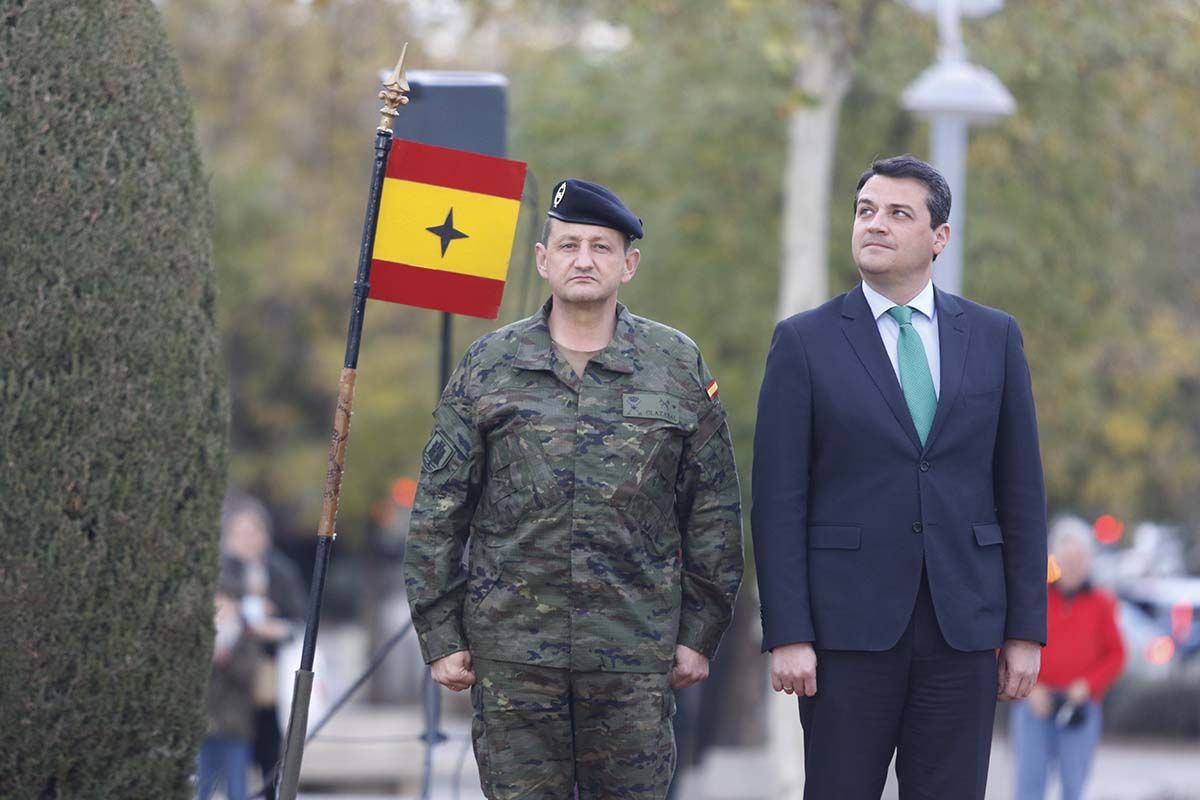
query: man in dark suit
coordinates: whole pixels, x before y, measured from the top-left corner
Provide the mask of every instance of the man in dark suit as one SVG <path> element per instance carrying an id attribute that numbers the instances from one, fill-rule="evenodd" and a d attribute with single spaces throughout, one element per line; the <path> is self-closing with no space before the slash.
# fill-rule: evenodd
<path id="1" fill-rule="evenodd" d="M 760 394 L 754 455 L 752 525 L 763 621 L 763 650 L 770 651 L 772 688 L 798 696 L 805 737 L 805 800 L 879 798 L 894 753 L 901 799 L 958 800 L 984 797 L 996 699 L 1023 698 L 1035 684 L 1046 627 L 1046 541 L 1045 500 L 1031 383 L 1018 326 L 1011 316 L 941 291 L 932 285 L 932 262 L 949 241 L 950 191 L 943 177 L 927 163 L 903 156 L 874 162 L 861 178 L 856 191 L 852 249 L 863 283 L 846 294 L 781 322 L 775 330 Z"/>

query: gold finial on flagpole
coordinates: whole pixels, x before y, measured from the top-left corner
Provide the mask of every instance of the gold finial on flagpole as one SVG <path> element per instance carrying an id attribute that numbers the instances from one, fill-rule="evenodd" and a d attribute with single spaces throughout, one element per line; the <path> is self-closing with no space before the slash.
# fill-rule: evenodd
<path id="1" fill-rule="evenodd" d="M 385 103 L 380 110 L 381 116 L 380 123 L 377 130 L 391 132 L 394 118 L 398 116 L 398 107 L 406 104 L 410 101 L 406 94 L 410 89 L 403 70 L 403 63 L 407 47 L 405 43 L 394 71 L 383 83 L 384 88 L 380 91 L 379 96 Z"/>

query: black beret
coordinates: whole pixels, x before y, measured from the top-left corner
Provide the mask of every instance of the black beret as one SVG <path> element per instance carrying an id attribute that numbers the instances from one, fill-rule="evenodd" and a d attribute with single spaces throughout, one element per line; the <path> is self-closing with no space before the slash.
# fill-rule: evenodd
<path id="1" fill-rule="evenodd" d="M 598 184 L 577 179 L 565 179 L 556 184 L 551 195 L 551 203 L 547 212 L 548 216 L 562 221 L 607 227 L 617 230 L 633 239 L 643 238 L 643 229 L 641 220 L 629 210 L 613 192 Z"/>

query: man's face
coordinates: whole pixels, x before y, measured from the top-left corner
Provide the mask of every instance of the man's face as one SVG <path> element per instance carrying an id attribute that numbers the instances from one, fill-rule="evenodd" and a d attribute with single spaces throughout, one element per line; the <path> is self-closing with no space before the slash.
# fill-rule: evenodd
<path id="1" fill-rule="evenodd" d="M 592 304 L 603 303 L 615 296 L 620 285 L 629 282 L 636 272 L 641 253 L 635 248 L 625 251 L 623 235 L 617 230 L 605 227 L 552 220 L 546 244 L 538 243 L 535 247 L 538 273 L 549 282 L 554 300 L 570 304 Z"/>
<path id="2" fill-rule="evenodd" d="M 864 278 L 874 277 L 889 282 L 919 278 L 931 274 L 933 257 L 944 249 L 949 239 L 950 227 L 945 223 L 933 230 L 930 226 L 931 218 L 926 202 L 928 190 L 921 182 L 911 178 L 894 178 L 875 174 L 864 184 L 857 198 L 852 238 L 852 252 L 854 260 Z"/>
<path id="3" fill-rule="evenodd" d="M 237 514 L 229 523 L 229 529 L 225 544 L 225 548 L 229 554 L 234 556 L 243 561 L 252 561 L 260 559 L 268 550 L 270 546 L 270 537 L 255 514 L 246 512 Z"/>
<path id="4" fill-rule="evenodd" d="M 1092 560 L 1092 554 L 1089 547 L 1076 539 L 1067 538 L 1057 544 L 1054 551 L 1055 559 L 1061 569 L 1061 576 L 1059 582 L 1062 589 L 1068 592 L 1074 591 L 1081 587 L 1090 575 Z"/>

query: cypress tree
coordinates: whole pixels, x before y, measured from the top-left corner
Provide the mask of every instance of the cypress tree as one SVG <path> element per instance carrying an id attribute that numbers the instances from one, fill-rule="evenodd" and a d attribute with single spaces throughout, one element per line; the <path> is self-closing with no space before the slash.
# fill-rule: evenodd
<path id="1" fill-rule="evenodd" d="M 215 277 L 209 239 L 209 212 L 189 104 L 152 0 L 0 0 L 0 604 L 0 796 L 7 798 L 183 798 L 190 793 L 187 782 L 204 727 L 203 692 L 210 664 L 219 508 L 225 478 L 227 403 L 216 325 Z"/>

